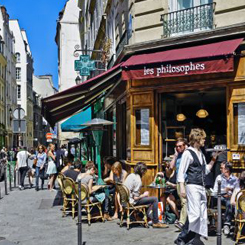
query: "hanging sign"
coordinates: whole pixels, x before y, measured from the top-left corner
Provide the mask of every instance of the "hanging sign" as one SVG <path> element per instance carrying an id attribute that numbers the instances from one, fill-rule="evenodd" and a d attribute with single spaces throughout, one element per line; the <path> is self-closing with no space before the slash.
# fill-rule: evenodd
<path id="1" fill-rule="evenodd" d="M 83 76 L 89 76 L 91 71 L 92 71 L 96 70 L 95 63 L 95 61 L 91 60 L 89 55 L 81 55 L 79 60 L 75 60 L 75 71 L 79 71 L 80 75 Z"/>

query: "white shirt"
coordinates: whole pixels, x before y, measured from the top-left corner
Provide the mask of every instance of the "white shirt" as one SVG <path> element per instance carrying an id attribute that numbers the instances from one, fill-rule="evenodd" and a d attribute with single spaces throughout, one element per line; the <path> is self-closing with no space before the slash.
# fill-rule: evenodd
<path id="1" fill-rule="evenodd" d="M 180 182 L 183 183 L 185 182 L 185 175 L 189 167 L 189 165 L 193 163 L 194 161 L 194 160 L 191 154 L 188 150 L 185 150 L 182 156 L 180 163 L 180 165 L 177 177 L 177 182 L 180 183 Z M 195 152 L 201 164 L 201 165 L 206 164 L 206 173 L 207 175 L 210 171 L 209 167 L 207 166 L 205 158 L 202 153 L 201 150 L 197 150 L 197 149 L 191 146 L 187 148 Z"/>
<path id="2" fill-rule="evenodd" d="M 22 150 L 24 151 L 19 151 L 17 154 L 18 168 L 25 167 L 27 166 L 27 160 L 29 155 L 30 157 L 30 153 L 26 152 L 28 151 Z"/>
<path id="3" fill-rule="evenodd" d="M 141 177 L 137 174 L 131 173 L 126 179 L 124 183 L 124 185 L 128 188 L 130 192 L 130 196 L 129 201 L 131 204 L 135 203 L 134 197 L 138 197 L 140 196 L 140 192 L 142 185 Z"/>

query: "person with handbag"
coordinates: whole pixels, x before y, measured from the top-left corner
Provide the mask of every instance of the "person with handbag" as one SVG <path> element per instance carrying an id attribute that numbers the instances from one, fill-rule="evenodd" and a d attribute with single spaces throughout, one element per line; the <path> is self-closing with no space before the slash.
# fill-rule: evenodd
<path id="1" fill-rule="evenodd" d="M 49 181 L 48 188 L 52 191 L 54 190 L 54 186 L 55 176 L 57 172 L 56 163 L 55 165 L 56 158 L 54 150 L 55 152 L 55 145 L 53 144 L 49 144 L 48 157 L 48 166 L 47 173 L 49 176 Z"/>
<path id="2" fill-rule="evenodd" d="M 45 152 L 45 146 L 41 145 L 39 145 L 37 149 L 37 153 L 36 158 L 34 162 L 35 167 L 36 171 L 36 185 L 35 190 L 38 191 L 39 191 L 39 178 L 41 178 L 41 188 L 43 191 L 44 181 L 44 176 L 45 166 L 47 155 Z"/>
<path id="3" fill-rule="evenodd" d="M 28 158 L 30 155 L 31 154 L 27 151 L 26 147 L 21 146 L 19 152 L 17 154 L 17 158 L 16 165 L 15 169 L 19 171 L 20 177 L 20 183 L 19 188 L 20 190 L 24 190 L 24 183 L 25 177 L 29 169 L 28 164 Z"/>

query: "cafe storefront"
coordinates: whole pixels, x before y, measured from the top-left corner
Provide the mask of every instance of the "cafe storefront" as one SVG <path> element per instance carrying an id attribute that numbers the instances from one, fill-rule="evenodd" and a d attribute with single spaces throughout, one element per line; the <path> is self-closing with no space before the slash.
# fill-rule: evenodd
<path id="1" fill-rule="evenodd" d="M 105 139 L 108 145 L 107 149 L 116 149 L 121 152 L 113 153 L 120 158 L 125 158 L 132 168 L 137 162 L 142 161 L 146 163 L 148 167 L 147 173 L 143 180 L 144 185 L 152 182 L 156 173 L 161 170 L 165 160 L 169 158 L 174 152 L 174 143 L 177 137 L 188 138 L 191 128 L 198 127 L 205 129 L 208 135 L 206 143 L 209 148 L 217 146 L 227 150 L 228 160 L 233 162 L 234 166 L 237 170 L 245 168 L 245 63 L 243 39 L 235 39 L 226 41 L 217 42 L 189 47 L 132 56 L 122 64 L 122 82 L 126 82 L 126 89 L 122 96 L 110 94 L 105 100 L 105 115 L 108 119 L 116 114 L 117 132 L 108 133 L 109 140 Z"/>

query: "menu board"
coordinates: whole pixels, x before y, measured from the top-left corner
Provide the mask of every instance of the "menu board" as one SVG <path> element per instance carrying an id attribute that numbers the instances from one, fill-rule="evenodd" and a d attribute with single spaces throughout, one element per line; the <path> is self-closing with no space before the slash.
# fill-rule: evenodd
<path id="1" fill-rule="evenodd" d="M 241 145 L 245 145 L 245 103 L 239 103 L 238 106 L 238 144 Z"/>
<path id="2" fill-rule="evenodd" d="M 150 145 L 150 144 L 149 140 L 150 142 L 149 127 L 149 109 L 141 109 L 141 145 Z"/>

